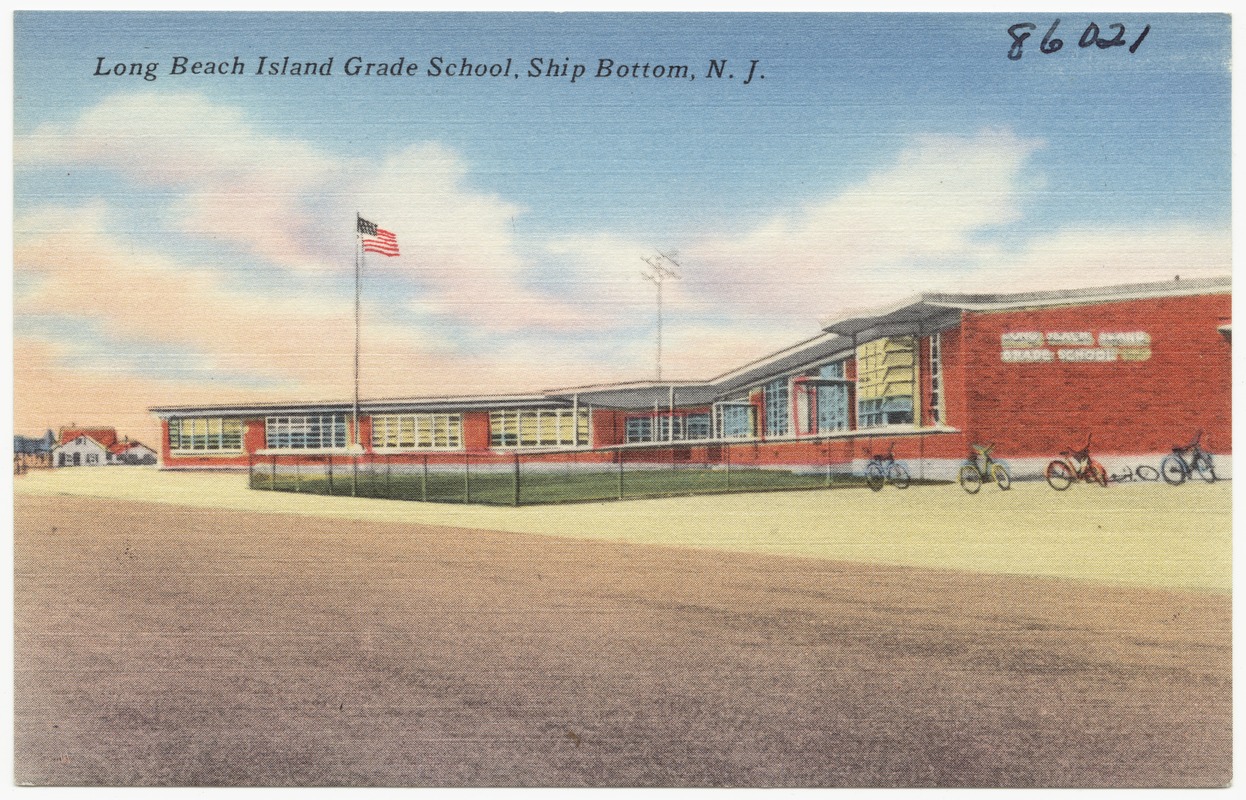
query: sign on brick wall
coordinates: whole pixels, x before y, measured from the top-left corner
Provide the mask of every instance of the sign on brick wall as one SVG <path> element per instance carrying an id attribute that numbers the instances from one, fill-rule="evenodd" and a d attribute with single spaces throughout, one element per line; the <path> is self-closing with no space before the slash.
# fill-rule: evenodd
<path id="1" fill-rule="evenodd" d="M 1143 331 L 1123 332 L 1099 332 L 1097 336 L 1090 331 L 1018 331 L 1004 333 L 1001 337 L 1001 360 L 1006 363 L 1049 363 L 1057 361 L 1065 363 L 1097 363 L 1123 361 L 1147 361 L 1151 355 L 1149 333 Z"/>

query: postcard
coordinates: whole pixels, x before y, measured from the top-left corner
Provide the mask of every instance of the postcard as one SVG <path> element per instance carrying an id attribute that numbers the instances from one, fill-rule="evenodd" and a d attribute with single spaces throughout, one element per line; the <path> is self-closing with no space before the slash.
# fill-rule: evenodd
<path id="1" fill-rule="evenodd" d="M 1230 17 L 1211 13 L 323 13 L 17 11 L 14 17 L 14 781 L 33 786 L 638 787 L 1221 787 L 1231 778 L 1231 268 Z"/>

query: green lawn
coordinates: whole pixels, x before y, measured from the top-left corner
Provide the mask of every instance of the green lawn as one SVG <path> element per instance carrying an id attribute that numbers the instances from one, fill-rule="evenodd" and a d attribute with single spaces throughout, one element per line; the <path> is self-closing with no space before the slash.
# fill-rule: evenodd
<path id="1" fill-rule="evenodd" d="M 802 489 L 862 487 L 863 479 L 850 475 L 798 473 L 786 470 L 735 469 L 731 470 L 688 467 L 671 469 L 630 469 L 621 474 L 614 467 L 595 472 L 582 469 L 521 472 L 517 480 L 514 472 L 484 471 L 444 471 L 388 473 L 361 469 L 355 476 L 348 467 L 330 477 L 321 472 L 311 475 L 282 471 L 275 474 L 257 469 L 251 476 L 250 485 L 253 489 L 341 496 L 351 496 L 416 501 L 505 505 L 527 505 L 686 495 Z"/>

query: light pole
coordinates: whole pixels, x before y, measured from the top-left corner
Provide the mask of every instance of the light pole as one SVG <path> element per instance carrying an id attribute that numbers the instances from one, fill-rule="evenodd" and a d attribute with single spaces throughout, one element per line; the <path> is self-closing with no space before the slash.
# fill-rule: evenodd
<path id="1" fill-rule="evenodd" d="M 654 256 L 640 258 L 649 266 L 648 270 L 642 271 L 642 276 L 657 286 L 657 337 L 656 360 L 656 379 L 659 383 L 662 378 L 662 287 L 665 280 L 671 278 L 679 280 L 679 276 L 672 267 L 680 267 L 679 263 L 674 260 L 675 253 L 668 255 L 660 251 Z"/>

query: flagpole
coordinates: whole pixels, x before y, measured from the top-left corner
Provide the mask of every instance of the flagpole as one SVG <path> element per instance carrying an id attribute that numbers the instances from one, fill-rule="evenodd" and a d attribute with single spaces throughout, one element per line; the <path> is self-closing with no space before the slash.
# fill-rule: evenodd
<path id="1" fill-rule="evenodd" d="M 353 408 L 353 437 L 356 444 L 360 444 L 359 417 L 360 352 L 361 288 L 361 267 L 362 259 L 361 238 L 359 230 L 360 215 L 357 210 L 355 265 L 355 331 L 354 354 L 354 385 Z M 357 492 L 357 470 L 353 470 L 352 495 Z"/>

